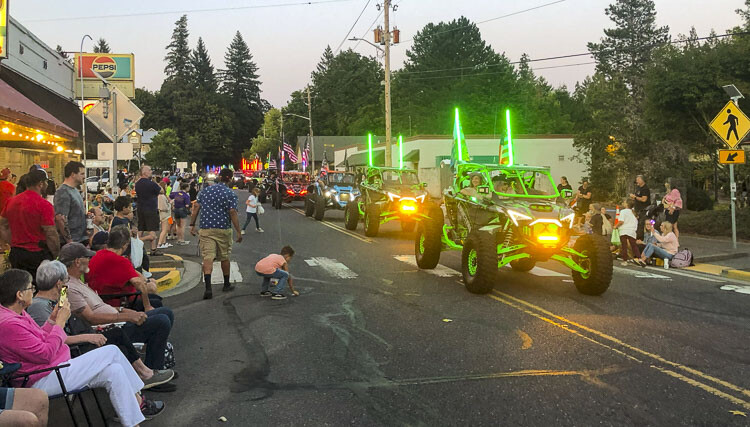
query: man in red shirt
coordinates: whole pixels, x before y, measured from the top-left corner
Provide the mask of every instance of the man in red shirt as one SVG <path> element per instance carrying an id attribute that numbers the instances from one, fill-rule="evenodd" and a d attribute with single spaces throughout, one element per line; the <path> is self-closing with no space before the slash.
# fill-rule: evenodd
<path id="1" fill-rule="evenodd" d="M 0 215 L 0 240 L 10 243 L 11 248 L 9 258 L 12 267 L 28 271 L 35 278 L 37 268 L 44 259 L 51 260 L 56 258 L 60 249 L 59 237 L 55 226 L 54 209 L 52 205 L 40 195 L 46 192 L 47 182 L 47 173 L 42 170 L 34 170 L 25 176 L 26 190 L 9 200 Z"/>
<path id="2" fill-rule="evenodd" d="M 141 297 L 136 304 L 136 309 L 148 312 L 154 309 L 154 305 L 161 307 L 161 298 L 154 294 L 157 290 L 155 281 L 146 279 L 136 271 L 129 259 L 123 256 L 130 243 L 130 230 L 124 225 L 118 225 L 111 229 L 108 237 L 107 248 L 99 251 L 90 259 L 88 278 L 89 286 L 100 295 L 112 294 L 141 292 Z M 119 307 L 121 302 L 117 299 L 105 301 L 115 307 Z"/>
<path id="3" fill-rule="evenodd" d="M 4 168 L 0 173 L 0 213 L 4 209 L 7 202 L 15 193 L 16 189 L 14 184 L 9 181 L 12 175 L 10 168 Z"/>

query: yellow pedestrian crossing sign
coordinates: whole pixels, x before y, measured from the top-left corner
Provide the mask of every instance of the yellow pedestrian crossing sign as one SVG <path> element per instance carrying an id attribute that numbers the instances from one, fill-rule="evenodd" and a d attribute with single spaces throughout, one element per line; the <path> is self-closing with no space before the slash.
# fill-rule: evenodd
<path id="1" fill-rule="evenodd" d="M 735 148 L 745 137 L 750 130 L 750 120 L 737 106 L 734 102 L 730 101 L 724 107 L 712 121 L 709 126 L 719 137 L 723 141 L 731 148 Z"/>

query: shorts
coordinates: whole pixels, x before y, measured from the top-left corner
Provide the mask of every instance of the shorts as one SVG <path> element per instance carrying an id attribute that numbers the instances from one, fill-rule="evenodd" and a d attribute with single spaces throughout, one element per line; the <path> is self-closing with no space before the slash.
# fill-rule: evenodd
<path id="1" fill-rule="evenodd" d="M 673 224 L 677 223 L 679 217 L 680 211 L 680 209 L 675 209 L 673 214 L 670 214 L 668 210 L 665 210 L 665 220 Z"/>
<path id="2" fill-rule="evenodd" d="M 154 232 L 159 231 L 160 219 L 158 210 L 152 211 L 145 211 L 142 209 L 138 209 L 137 214 L 138 224 L 138 230 L 143 232 L 144 231 L 150 231 Z"/>
<path id="3" fill-rule="evenodd" d="M 188 217 L 189 213 L 187 208 L 183 207 L 182 208 L 178 208 L 174 210 L 174 216 L 176 219 L 180 219 Z"/>
<path id="4" fill-rule="evenodd" d="M 225 261 L 229 259 L 231 253 L 232 243 L 232 229 L 213 229 L 199 229 L 199 247 L 201 251 L 202 257 L 205 260 Z"/>
<path id="5" fill-rule="evenodd" d="M 0 414 L 5 409 L 9 410 L 12 409 L 14 400 L 14 389 L 10 388 L 0 387 Z"/>

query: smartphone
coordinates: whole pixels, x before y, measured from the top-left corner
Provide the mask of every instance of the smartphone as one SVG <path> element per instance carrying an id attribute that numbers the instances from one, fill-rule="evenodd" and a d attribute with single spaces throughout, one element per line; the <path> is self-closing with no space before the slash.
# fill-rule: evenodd
<path id="1" fill-rule="evenodd" d="M 68 287 L 66 286 L 64 286 L 61 290 L 60 294 L 59 305 L 61 307 L 64 305 L 67 300 L 67 291 Z"/>

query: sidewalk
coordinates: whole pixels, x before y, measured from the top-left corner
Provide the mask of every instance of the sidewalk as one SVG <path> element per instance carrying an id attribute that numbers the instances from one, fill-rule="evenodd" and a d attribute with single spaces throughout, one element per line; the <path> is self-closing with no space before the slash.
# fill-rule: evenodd
<path id="1" fill-rule="evenodd" d="M 681 233 L 679 240 L 681 249 L 688 248 L 693 253 L 695 266 L 685 269 L 712 275 L 722 276 L 744 281 L 750 282 L 750 242 L 737 241 L 737 249 L 733 249 L 731 239 L 721 238 L 712 238 Z"/>

